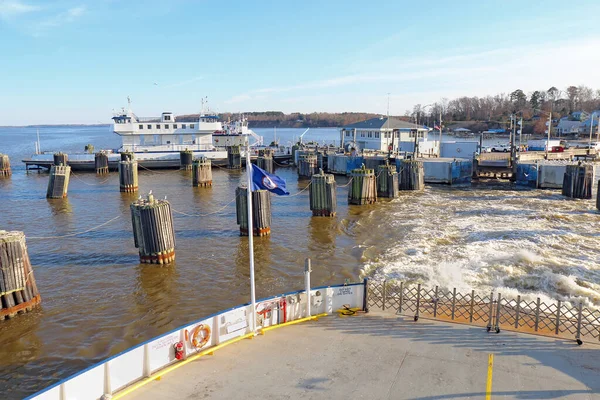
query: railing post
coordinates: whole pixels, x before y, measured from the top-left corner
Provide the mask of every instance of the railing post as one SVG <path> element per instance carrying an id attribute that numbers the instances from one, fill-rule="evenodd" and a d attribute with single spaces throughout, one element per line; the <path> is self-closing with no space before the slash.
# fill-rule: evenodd
<path id="1" fill-rule="evenodd" d="M 515 321 L 515 328 L 518 329 L 519 323 L 520 306 L 521 298 L 519 294 L 517 298 L 517 303 Z"/>
<path id="2" fill-rule="evenodd" d="M 488 326 L 487 324 L 488 331 L 492 329 L 493 323 L 492 318 L 493 320 L 493 305 L 494 301 L 493 290 L 490 294 L 489 312 L 488 319 Z"/>
<path id="3" fill-rule="evenodd" d="M 417 294 L 416 313 L 414 317 L 414 322 L 418 321 L 419 317 L 420 300 L 421 292 L 421 284 L 418 284 L 417 293 Z"/>
<path id="4" fill-rule="evenodd" d="M 501 293 L 498 293 L 498 298 L 496 316 L 496 333 L 498 333 L 500 332 L 499 323 L 500 325 L 501 306 L 502 297 L 501 299 Z"/>
<path id="5" fill-rule="evenodd" d="M 559 334 L 560 318 L 561 300 L 558 300 L 557 304 L 557 308 L 555 326 L 555 334 L 557 335 Z"/>
<path id="6" fill-rule="evenodd" d="M 537 333 L 539 326 L 539 322 L 540 304 L 540 299 L 538 296 L 536 304 L 535 321 L 535 326 L 534 328 Z"/>
<path id="7" fill-rule="evenodd" d="M 473 321 L 474 303 L 474 295 L 475 291 L 473 290 L 471 291 L 470 308 L 469 315 L 470 317 L 469 322 L 472 323 Z"/>
<path id="8" fill-rule="evenodd" d="M 306 304 L 306 317 L 310 317 L 311 315 L 311 292 L 310 273 L 312 272 L 311 263 L 311 259 L 306 257 L 305 262 L 305 287 L 307 303 Z"/>
<path id="9" fill-rule="evenodd" d="M 385 280 L 383 281 L 382 296 L 382 310 L 385 310 L 386 296 L 386 286 L 387 280 Z"/>
<path id="10" fill-rule="evenodd" d="M 400 314 L 402 313 L 403 299 L 403 290 L 404 286 L 402 281 L 400 284 L 400 294 L 398 310 L 398 314 Z"/>
<path id="11" fill-rule="evenodd" d="M 434 297 L 434 318 L 438 317 L 437 316 L 437 312 L 438 300 L 438 286 L 435 286 Z"/>
<path id="12" fill-rule="evenodd" d="M 368 303 L 368 297 L 369 283 L 368 278 L 364 278 L 363 283 L 364 288 L 363 301 L 363 310 L 366 314 L 367 313 L 369 312 Z"/>
<path id="13" fill-rule="evenodd" d="M 453 288 L 452 308 L 451 311 L 451 319 L 454 320 L 455 314 L 456 295 L 456 288 Z"/>
<path id="14" fill-rule="evenodd" d="M 578 319 L 577 324 L 576 339 L 578 343 L 579 345 L 581 341 L 581 334 L 582 314 L 582 304 L 580 301 L 578 308 Z"/>

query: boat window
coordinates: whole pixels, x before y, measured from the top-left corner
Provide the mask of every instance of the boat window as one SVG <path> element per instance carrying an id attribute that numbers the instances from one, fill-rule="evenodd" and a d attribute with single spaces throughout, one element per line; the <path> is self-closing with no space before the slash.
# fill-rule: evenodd
<path id="1" fill-rule="evenodd" d="M 171 141 L 167 141 L 166 144 L 171 144 Z"/>
<path id="2" fill-rule="evenodd" d="M 186 129 L 186 124 L 182 124 L 182 129 Z"/>
<path id="3" fill-rule="evenodd" d="M 151 125 L 149 123 L 147 126 L 147 129 L 151 129 Z"/>
<path id="4" fill-rule="evenodd" d="M 190 124 L 190 129 L 194 129 L 195 124 L 194 126 L 194 124 Z"/>
<path id="5" fill-rule="evenodd" d="M 161 128 L 160 124 L 157 124 L 156 127 L 157 129 L 161 129 Z"/>
<path id="6" fill-rule="evenodd" d="M 169 129 L 169 125 L 167 124 L 165 124 L 165 129 Z"/>
<path id="7" fill-rule="evenodd" d="M 173 129 L 178 129 L 178 128 L 177 124 L 174 124 L 173 127 Z"/>
<path id="8" fill-rule="evenodd" d="M 140 131 L 141 130 L 143 129 L 143 125 L 140 124 L 139 127 Z"/>
<path id="9" fill-rule="evenodd" d="M 170 116 L 168 115 L 165 116 L 165 121 L 170 121 Z"/>

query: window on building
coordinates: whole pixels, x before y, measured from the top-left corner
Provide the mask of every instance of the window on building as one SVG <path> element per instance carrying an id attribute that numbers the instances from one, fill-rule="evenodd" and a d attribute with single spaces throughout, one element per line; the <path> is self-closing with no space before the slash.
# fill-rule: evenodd
<path id="1" fill-rule="evenodd" d="M 167 124 L 165 124 L 165 129 L 169 129 L 169 125 Z"/>
<path id="2" fill-rule="evenodd" d="M 152 129 L 150 124 L 148 124 L 147 127 L 147 129 Z"/>
<path id="3" fill-rule="evenodd" d="M 186 124 L 182 124 L 182 129 L 186 129 Z"/>
<path id="4" fill-rule="evenodd" d="M 375 133 L 375 138 L 378 139 L 380 138 L 380 133 L 378 132 Z"/>
<path id="5" fill-rule="evenodd" d="M 195 125 L 194 124 L 190 124 L 190 129 L 194 129 Z"/>
<path id="6" fill-rule="evenodd" d="M 156 127 L 157 129 L 161 129 L 161 125 L 159 124 L 157 124 Z"/>
<path id="7" fill-rule="evenodd" d="M 396 131 L 394 136 L 396 137 L 394 138 L 399 138 L 400 136 L 400 132 Z"/>
<path id="8" fill-rule="evenodd" d="M 176 124 L 174 124 L 173 127 L 173 129 L 178 129 L 178 125 Z"/>
<path id="9" fill-rule="evenodd" d="M 348 131 L 344 132 L 346 133 L 346 137 L 351 137 L 352 133 L 353 132 Z"/>
<path id="10" fill-rule="evenodd" d="M 365 133 L 363 132 L 361 132 L 360 137 L 365 137 Z"/>
<path id="11" fill-rule="evenodd" d="M 139 126 L 140 131 L 141 130 L 143 129 L 143 125 L 141 123 Z"/>
<path id="12" fill-rule="evenodd" d="M 368 137 L 371 138 L 372 138 L 372 131 L 369 131 L 368 133 Z"/>

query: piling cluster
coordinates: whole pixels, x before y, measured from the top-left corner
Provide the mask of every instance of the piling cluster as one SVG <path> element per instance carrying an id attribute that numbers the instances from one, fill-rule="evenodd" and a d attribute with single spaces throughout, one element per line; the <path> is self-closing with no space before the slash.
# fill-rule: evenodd
<path id="1" fill-rule="evenodd" d="M 399 177 L 399 190 L 424 190 L 424 167 L 422 161 L 412 160 L 401 160 L 400 166 Z"/>
<path id="2" fill-rule="evenodd" d="M 133 193 L 138 191 L 138 165 L 137 161 L 131 160 L 126 161 L 120 161 L 118 167 L 119 177 L 120 191 L 126 193 Z"/>
<path id="3" fill-rule="evenodd" d="M 71 171 L 71 167 L 64 164 L 59 165 L 53 165 L 50 170 L 49 179 L 46 197 L 52 199 L 61 199 L 67 197 L 70 175 Z"/>
<path id="4" fill-rule="evenodd" d="M 0 320 L 13 317 L 20 313 L 31 311 L 33 307 L 39 304 L 41 300 L 36 284 L 27 250 L 24 232 L 17 231 L 0 231 Z"/>
<path id="5" fill-rule="evenodd" d="M 109 170 L 108 161 L 108 155 L 104 152 L 97 152 L 99 153 L 95 153 L 95 166 L 96 174 L 101 175 L 108 174 Z"/>
<path id="6" fill-rule="evenodd" d="M 586 199 L 592 199 L 593 171 L 593 166 L 589 164 L 580 164 L 578 165 L 567 165 L 563 180 L 562 191 L 563 195 L 571 198 Z"/>
<path id="7" fill-rule="evenodd" d="M 270 149 L 260 149 L 258 155 L 256 165 L 260 168 L 270 173 L 274 173 L 273 155 L 273 151 Z"/>
<path id="8" fill-rule="evenodd" d="M 240 169 L 241 167 L 241 150 L 239 145 L 234 145 L 236 146 L 228 146 L 227 148 L 228 164 L 228 168 L 231 169 Z"/>
<path id="9" fill-rule="evenodd" d="M 0 154 L 0 176 L 10 176 L 11 174 L 11 170 L 10 161 L 8 155 Z"/>
<path id="10" fill-rule="evenodd" d="M 182 150 L 184 151 L 180 151 L 180 169 L 183 170 L 190 170 L 192 169 L 193 159 L 193 152 L 190 150 Z"/>
<path id="11" fill-rule="evenodd" d="M 321 169 L 318 174 L 314 174 L 311 178 L 311 184 L 309 188 L 310 194 L 310 209 L 312 212 L 313 216 L 323 216 L 332 217 L 336 215 L 337 206 L 336 193 L 336 182 L 333 174 L 325 174 Z"/>
<path id="12" fill-rule="evenodd" d="M 194 187 L 208 187 L 212 186 L 212 176 L 211 161 L 207 157 L 202 157 L 198 159 L 193 161 L 192 170 L 192 183 Z"/>
<path id="13" fill-rule="evenodd" d="M 263 236 L 270 235 L 271 231 L 271 200 L 270 193 L 265 190 L 256 190 L 252 192 L 252 209 L 253 213 L 252 220 L 254 236 Z M 248 217 L 247 188 L 242 186 L 236 189 L 236 209 L 237 223 L 240 227 L 240 236 L 248 236 L 249 232 L 248 225 Z"/>
<path id="14" fill-rule="evenodd" d="M 175 259 L 175 240 L 172 213 L 170 203 L 165 200 L 156 200 L 151 193 L 145 199 L 141 198 L 130 205 L 132 219 L 135 247 L 139 249 L 140 263 L 165 264 L 172 263 Z"/>
<path id="15" fill-rule="evenodd" d="M 68 155 L 65 153 L 59 152 L 53 154 L 53 164 L 57 166 L 64 166 L 68 165 Z"/>
<path id="16" fill-rule="evenodd" d="M 367 169 L 363 164 L 362 167 L 351 171 L 352 182 L 349 188 L 348 198 L 349 204 L 362 205 L 375 203 L 377 200 L 377 194 L 375 173 L 373 169 Z"/>
<path id="17" fill-rule="evenodd" d="M 308 154 L 303 154 L 299 155 L 298 162 L 298 174 L 300 178 L 305 178 L 309 179 L 316 173 L 317 169 L 317 155 L 310 153 Z"/>
<path id="18" fill-rule="evenodd" d="M 398 197 L 399 193 L 398 173 L 395 166 L 390 165 L 386 163 L 385 165 L 379 165 L 377 168 L 377 196 L 384 198 L 394 198 Z"/>

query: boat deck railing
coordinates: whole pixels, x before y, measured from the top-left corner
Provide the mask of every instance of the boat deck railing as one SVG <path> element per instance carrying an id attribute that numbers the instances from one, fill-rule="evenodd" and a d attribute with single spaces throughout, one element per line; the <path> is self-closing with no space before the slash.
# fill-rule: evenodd
<path id="1" fill-rule="evenodd" d="M 419 284 L 409 284 L 397 281 L 377 281 L 369 280 L 367 284 L 367 307 L 390 311 L 400 315 L 411 316 L 416 322 L 420 317 L 445 321 L 450 321 L 486 327 L 488 331 L 494 331 L 499 333 L 502 329 L 549 336 L 556 336 L 564 338 L 574 338 L 579 345 L 585 340 L 600 342 L 600 310 L 587 307 L 580 302 L 575 304 L 558 300 L 554 303 L 542 302 L 538 296 L 535 301 L 523 299 L 520 295 L 514 298 L 493 291 L 488 294 L 476 293 L 474 289 L 467 293 L 444 289 L 439 287 L 427 288 Z"/>

